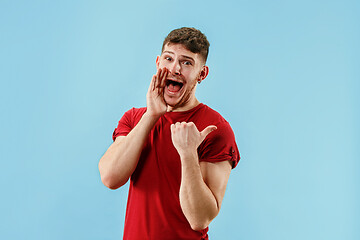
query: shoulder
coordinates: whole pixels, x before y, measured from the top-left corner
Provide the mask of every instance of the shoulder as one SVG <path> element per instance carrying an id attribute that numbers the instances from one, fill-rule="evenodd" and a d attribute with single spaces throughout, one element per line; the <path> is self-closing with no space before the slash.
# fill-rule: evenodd
<path id="1" fill-rule="evenodd" d="M 122 125 L 126 125 L 131 128 L 133 128 L 140 120 L 142 116 L 146 111 L 146 109 L 145 107 L 141 108 L 136 108 L 134 107 L 125 112 L 119 121 L 119 125 L 118 126 Z"/>
<path id="2" fill-rule="evenodd" d="M 215 125 L 219 128 L 220 127 L 221 128 L 225 127 L 226 128 L 230 127 L 230 126 L 226 119 L 217 111 L 204 104 L 201 104 L 196 114 L 197 115 L 196 119 L 198 120 L 197 122 L 200 128 L 207 127 L 205 126 L 211 125 Z"/>
<path id="3" fill-rule="evenodd" d="M 217 129 L 209 134 L 204 141 L 200 144 L 199 149 L 199 155 L 200 161 L 213 162 L 218 162 L 227 160 L 231 162 L 233 169 L 237 164 L 240 158 L 239 151 L 235 139 L 235 135 L 229 123 L 220 113 L 204 104 L 203 105 L 200 110 L 202 111 L 201 119 L 197 126 L 198 126 L 199 131 L 210 125 L 215 125 Z"/>
<path id="4" fill-rule="evenodd" d="M 113 133 L 113 139 L 115 142 L 116 137 L 121 136 L 126 136 L 132 129 L 140 120 L 142 116 L 146 111 L 146 108 L 131 108 L 123 114 L 123 115 L 119 121 L 118 124 Z"/>
<path id="5" fill-rule="evenodd" d="M 201 113 L 207 116 L 216 121 L 222 122 L 226 122 L 225 118 L 217 111 L 205 104 L 202 104 L 202 105 L 199 110 L 201 111 Z"/>
<path id="6" fill-rule="evenodd" d="M 125 112 L 124 116 L 126 116 L 132 119 L 137 120 L 135 119 L 140 119 L 142 116 L 146 111 L 146 107 L 136 108 L 134 107 Z"/>

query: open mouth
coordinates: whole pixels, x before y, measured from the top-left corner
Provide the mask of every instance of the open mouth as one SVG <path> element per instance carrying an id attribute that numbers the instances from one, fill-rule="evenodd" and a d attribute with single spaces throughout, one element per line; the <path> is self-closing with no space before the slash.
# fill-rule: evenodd
<path id="1" fill-rule="evenodd" d="M 183 86 L 184 84 L 181 82 L 173 80 L 167 79 L 166 81 L 166 85 L 169 91 L 172 92 L 179 92 Z"/>

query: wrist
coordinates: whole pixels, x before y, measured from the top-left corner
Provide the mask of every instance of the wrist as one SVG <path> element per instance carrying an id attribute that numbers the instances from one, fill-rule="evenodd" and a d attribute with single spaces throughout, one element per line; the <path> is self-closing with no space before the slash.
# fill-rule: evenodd
<path id="1" fill-rule="evenodd" d="M 148 110 L 146 110 L 146 111 L 143 116 L 145 116 L 143 117 L 151 121 L 155 121 L 155 122 L 164 114 L 154 113 Z"/>
<path id="2" fill-rule="evenodd" d="M 151 114 L 150 113 L 146 111 L 143 115 L 141 119 L 141 120 L 145 125 L 146 126 L 150 127 L 151 128 L 156 124 L 160 117 L 160 116 L 155 115 Z"/>
<path id="3" fill-rule="evenodd" d="M 158 120 L 160 117 L 166 113 L 166 111 L 161 112 L 157 112 L 153 111 L 148 108 L 147 108 L 145 113 L 147 117 L 152 118 Z"/>
<path id="4" fill-rule="evenodd" d="M 181 161 L 187 163 L 193 162 L 198 163 L 198 157 L 197 150 L 190 150 L 189 149 L 182 151 L 178 151 L 178 152 L 180 156 Z"/>

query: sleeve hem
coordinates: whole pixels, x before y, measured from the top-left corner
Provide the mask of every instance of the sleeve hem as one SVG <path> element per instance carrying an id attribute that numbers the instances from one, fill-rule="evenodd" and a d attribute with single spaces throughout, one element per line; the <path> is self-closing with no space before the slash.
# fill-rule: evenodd
<path id="1" fill-rule="evenodd" d="M 237 165 L 240 160 L 240 159 L 241 158 L 237 159 L 233 156 L 225 156 L 227 157 L 217 158 L 211 158 L 199 159 L 199 162 L 209 162 L 216 163 L 218 162 L 227 161 L 231 162 L 232 169 L 234 169 Z"/>

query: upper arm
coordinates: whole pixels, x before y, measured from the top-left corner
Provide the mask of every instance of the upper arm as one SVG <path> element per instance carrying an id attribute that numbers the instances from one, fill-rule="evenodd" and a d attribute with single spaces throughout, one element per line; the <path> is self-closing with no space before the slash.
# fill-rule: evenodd
<path id="1" fill-rule="evenodd" d="M 201 162 L 200 163 L 200 167 L 203 179 L 206 184 L 213 194 L 217 202 L 218 210 L 220 210 L 221 205 L 225 192 L 227 184 L 230 174 L 232 167 L 231 168 L 231 163 L 229 161 L 213 162 L 207 162 L 203 161 Z"/>
<path id="2" fill-rule="evenodd" d="M 121 143 L 119 142 L 123 141 L 123 139 L 127 136 L 117 136 L 114 142 L 115 143 Z"/>

